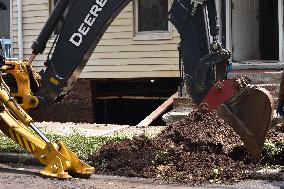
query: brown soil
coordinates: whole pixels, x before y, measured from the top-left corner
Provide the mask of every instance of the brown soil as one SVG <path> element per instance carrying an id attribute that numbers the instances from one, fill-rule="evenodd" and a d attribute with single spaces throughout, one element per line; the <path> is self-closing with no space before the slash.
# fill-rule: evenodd
<path id="1" fill-rule="evenodd" d="M 172 182 L 196 184 L 215 183 L 231 183 L 248 178 L 261 165 L 255 165 L 251 163 L 246 153 L 241 147 L 241 142 L 238 135 L 214 112 L 207 114 L 202 114 L 195 112 L 187 118 L 166 128 L 161 134 L 154 138 L 150 139 L 144 136 L 140 136 L 132 140 L 128 140 L 118 143 L 110 142 L 103 146 L 98 153 L 91 156 L 90 160 L 100 173 L 132 177 L 155 178 Z"/>
<path id="2" fill-rule="evenodd" d="M 79 79 L 76 83 L 73 88 L 70 92 L 62 102 L 53 104 L 46 107 L 41 107 L 43 108 L 33 110 L 29 112 L 32 117 L 38 122 L 44 122 L 42 121 L 49 122 L 51 121 L 56 122 L 60 122 L 89 123 L 94 123 L 94 117 L 92 109 L 92 102 L 91 91 L 90 80 L 84 79 Z"/>

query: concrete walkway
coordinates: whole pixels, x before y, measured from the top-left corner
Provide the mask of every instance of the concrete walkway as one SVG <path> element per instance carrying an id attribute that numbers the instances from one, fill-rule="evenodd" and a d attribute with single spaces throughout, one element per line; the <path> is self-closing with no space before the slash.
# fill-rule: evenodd
<path id="1" fill-rule="evenodd" d="M 113 136 L 117 135 L 130 136 L 139 135 L 145 133 L 148 135 L 153 135 L 157 134 L 165 128 L 167 127 L 165 126 L 157 126 L 141 127 L 126 125 L 104 124 L 97 124 L 79 123 L 75 123 L 69 122 L 65 123 L 53 122 L 41 122 L 39 123 L 35 123 L 38 128 L 44 133 L 49 133 L 61 135 L 68 135 L 72 134 L 77 133 L 87 136 Z"/>

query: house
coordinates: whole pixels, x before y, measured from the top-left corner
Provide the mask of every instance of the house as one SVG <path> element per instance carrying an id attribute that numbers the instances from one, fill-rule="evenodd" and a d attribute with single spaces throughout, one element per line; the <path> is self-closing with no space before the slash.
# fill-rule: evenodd
<path id="1" fill-rule="evenodd" d="M 172 25 L 164 21 L 167 17 L 161 18 L 163 25 L 159 24 L 149 25 L 147 20 L 151 16 L 147 16 L 148 11 L 144 13 L 145 19 L 138 15 L 138 9 L 143 10 L 145 5 L 149 6 L 161 2 L 168 2 L 167 0 L 160 0 L 156 1 L 144 1 L 147 3 L 138 4 L 137 2 L 131 3 L 123 10 L 104 35 L 85 69 L 81 76 L 83 78 L 100 78 L 104 79 L 109 78 L 135 78 L 146 77 L 150 78 L 165 77 L 178 77 L 178 54 L 176 50 L 179 37 Z M 18 43 L 18 28 L 17 13 L 18 9 L 17 4 L 17 0 L 13 0 L 12 15 L 13 20 L 11 24 L 12 31 L 11 36 L 13 43 L 13 53 L 15 57 L 21 56 L 28 57 L 32 54 L 30 48 L 32 43 L 40 32 L 47 19 L 54 4 L 58 0 L 28 0 L 22 1 L 22 25 L 23 47 L 23 55 L 19 55 L 20 49 Z M 41 66 L 46 59 L 49 49 L 47 48 L 44 54 L 35 59 L 39 62 L 34 65 Z M 158 11 L 165 12 L 169 9 L 170 5 L 167 3 L 163 7 L 159 7 Z M 159 20 L 153 17 L 153 20 L 158 23 Z M 53 41 L 50 40 L 49 48 Z"/>
<path id="2" fill-rule="evenodd" d="M 139 106 L 144 108 L 146 113 L 151 111 L 158 101 L 164 99 L 176 90 L 179 83 L 179 71 L 177 46 L 179 42 L 179 36 L 173 25 L 168 22 L 166 14 L 173 0 L 134 0 L 117 17 L 106 32 L 80 77 L 89 83 L 95 108 L 95 114 L 105 118 L 101 122 L 116 114 L 114 120 L 125 119 L 142 119 L 138 116 L 129 118 L 129 111 L 134 115 L 133 111 Z M 283 0 L 216 0 L 221 29 L 220 39 L 227 48 L 232 51 L 233 69 L 238 70 L 249 69 L 253 66 L 257 69 L 281 69 L 283 59 Z M 57 0 L 0 0 L 7 8 L 0 11 L 0 36 L 12 40 L 12 55 L 21 58 L 31 56 L 30 46 L 40 32 L 53 7 Z M 37 69 L 41 69 L 54 39 L 55 34 L 51 39 L 44 54 L 38 56 L 34 64 Z M 118 106 L 126 108 L 124 114 L 120 109 L 114 110 Z M 151 102 L 147 105 L 145 99 Z"/>

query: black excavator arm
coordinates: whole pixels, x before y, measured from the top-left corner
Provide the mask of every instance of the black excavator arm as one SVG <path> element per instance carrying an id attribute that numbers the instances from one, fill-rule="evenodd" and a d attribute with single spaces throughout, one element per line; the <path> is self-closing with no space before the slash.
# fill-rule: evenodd
<path id="1" fill-rule="evenodd" d="M 82 1 L 78 0 L 59 0 L 45 25 L 37 39 L 32 46 L 34 56 L 44 52 L 47 43 L 57 24 L 62 18 L 68 8 L 68 12 L 63 21 L 63 25 L 58 38 L 51 58 L 45 62 L 46 69 L 40 72 L 42 80 L 41 86 L 35 93 L 38 97 L 43 105 L 61 101 L 70 90 L 82 71 L 101 38 L 109 26 L 116 17 L 132 0 L 86 0 Z M 186 83 L 190 86 L 190 93 L 196 102 L 200 102 L 214 83 L 213 69 L 212 68 L 213 64 L 228 62 L 229 56 L 225 56 L 225 62 L 218 51 L 214 52 L 213 57 L 211 54 L 207 22 L 207 16 L 205 13 L 205 2 L 200 0 L 175 0 L 170 11 L 170 20 L 175 25 L 181 36 L 180 53 L 183 59 L 187 81 Z M 217 17 L 215 1 L 211 0 L 206 3 L 207 4 L 210 28 L 210 32 L 216 42 L 219 29 L 217 22 Z M 225 71 L 220 75 L 225 76 Z M 202 57 L 206 57 L 205 59 L 201 60 Z M 200 75 L 200 78 L 195 78 Z"/>
<path id="2" fill-rule="evenodd" d="M 215 0 L 204 1 L 200 0 L 193 1 L 183 0 L 178 0 L 174 2 L 170 11 L 170 20 L 175 26 L 180 34 L 181 41 L 179 49 L 185 72 L 185 82 L 187 86 L 187 91 L 195 102 L 199 104 L 204 98 L 213 85 L 217 81 L 226 79 L 227 67 L 230 60 L 230 52 L 222 48 L 221 44 L 218 42 L 219 30 L 218 20 Z M 210 45 L 210 36 L 212 36 L 213 40 Z M 195 6 L 195 4 L 200 4 L 201 2 L 203 6 Z M 209 19 L 209 28 L 207 23 Z"/>
<path id="3" fill-rule="evenodd" d="M 59 0 L 42 31 L 32 46 L 33 54 L 36 55 L 44 51 L 48 40 L 52 34 L 54 29 L 68 6 L 68 13 L 64 18 L 63 25 L 56 44 L 54 51 L 51 58 L 45 62 L 46 69 L 41 71 L 40 73 L 42 80 L 41 86 L 36 93 L 40 100 L 45 104 L 50 104 L 61 100 L 69 92 L 82 71 L 104 33 L 108 27 L 125 6 L 129 4 L 130 0 L 72 0 Z"/>

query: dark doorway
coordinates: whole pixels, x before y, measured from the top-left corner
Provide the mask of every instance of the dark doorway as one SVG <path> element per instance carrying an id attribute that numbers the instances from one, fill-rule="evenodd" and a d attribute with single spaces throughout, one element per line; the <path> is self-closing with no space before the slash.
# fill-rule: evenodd
<path id="1" fill-rule="evenodd" d="M 95 81 L 94 79 L 91 83 L 92 90 L 93 106 L 95 121 L 96 123 L 113 124 L 119 124 L 136 125 L 157 108 L 165 101 L 177 91 L 179 83 L 179 78 L 163 78 L 161 79 L 149 79 L 117 80 Z M 162 120 L 160 115 L 151 125 L 163 125 L 165 124 Z"/>
<path id="2" fill-rule="evenodd" d="M 260 0 L 260 51 L 260 55 L 262 60 L 279 60 L 279 35 L 278 14 L 278 1 L 276 0 Z"/>

